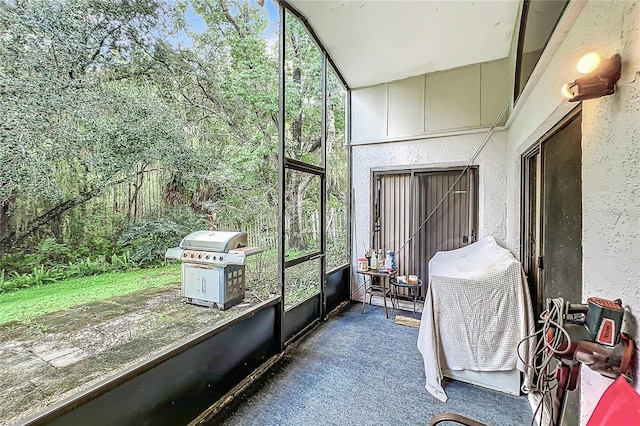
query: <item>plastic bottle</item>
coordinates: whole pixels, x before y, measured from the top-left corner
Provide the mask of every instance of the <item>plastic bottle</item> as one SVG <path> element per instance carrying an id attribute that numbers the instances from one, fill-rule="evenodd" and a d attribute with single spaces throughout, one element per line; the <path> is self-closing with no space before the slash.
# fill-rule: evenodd
<path id="1" fill-rule="evenodd" d="M 384 264 L 384 268 L 388 271 L 390 271 L 393 269 L 392 266 L 392 261 L 390 251 L 388 251 L 387 250 Z"/>
<path id="2" fill-rule="evenodd" d="M 372 249 L 371 264 L 371 268 L 374 272 L 375 271 L 378 269 L 378 264 L 377 253 L 375 249 Z"/>
<path id="3" fill-rule="evenodd" d="M 369 268 L 367 260 L 365 257 L 359 257 L 358 260 L 358 267 L 357 269 L 361 271 L 365 271 Z"/>

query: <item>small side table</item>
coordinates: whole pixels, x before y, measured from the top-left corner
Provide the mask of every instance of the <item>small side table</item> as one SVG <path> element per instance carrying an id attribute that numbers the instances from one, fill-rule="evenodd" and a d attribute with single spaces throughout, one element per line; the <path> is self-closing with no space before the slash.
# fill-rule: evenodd
<path id="1" fill-rule="evenodd" d="M 396 278 L 391 278 L 390 282 L 393 288 L 393 297 L 396 303 L 392 303 L 394 307 L 399 306 L 398 297 L 398 288 L 405 288 L 409 289 L 413 299 L 413 308 L 414 318 L 416 315 L 416 302 L 419 291 L 423 284 L 422 280 L 418 279 L 417 284 L 410 284 L 406 282 L 398 282 Z"/>
<path id="2" fill-rule="evenodd" d="M 379 295 L 383 296 L 384 302 L 385 313 L 387 320 L 389 317 L 387 307 L 387 296 L 393 301 L 391 298 L 391 289 L 386 286 L 385 284 L 387 280 L 395 276 L 397 272 L 395 270 L 388 273 L 381 273 L 377 271 L 370 270 L 366 271 L 362 270 L 356 270 L 356 273 L 363 275 L 364 279 L 365 292 L 363 300 L 362 313 L 364 313 L 364 308 L 366 304 L 366 297 L 369 293 L 369 304 L 371 304 L 372 297 L 375 295 Z M 369 279 L 369 285 L 367 288 L 367 276 Z"/>

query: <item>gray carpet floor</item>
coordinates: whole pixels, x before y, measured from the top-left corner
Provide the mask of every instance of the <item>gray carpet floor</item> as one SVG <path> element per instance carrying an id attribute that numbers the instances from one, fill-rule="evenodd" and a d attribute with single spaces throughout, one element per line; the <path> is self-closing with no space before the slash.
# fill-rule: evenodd
<path id="1" fill-rule="evenodd" d="M 421 356 L 416 346 L 418 329 L 394 324 L 394 320 L 385 318 L 384 309 L 367 305 L 364 315 L 360 313 L 361 304 L 352 304 L 340 314 L 322 324 L 299 344 L 275 367 L 224 411 L 214 423 L 233 425 L 427 425 L 433 416 L 442 412 L 452 412 L 464 415 L 490 425 L 530 425 L 532 414 L 525 396 L 516 397 L 455 381 L 448 381 L 444 387 L 450 399 L 445 404 L 431 396 L 425 389 L 425 375 Z"/>

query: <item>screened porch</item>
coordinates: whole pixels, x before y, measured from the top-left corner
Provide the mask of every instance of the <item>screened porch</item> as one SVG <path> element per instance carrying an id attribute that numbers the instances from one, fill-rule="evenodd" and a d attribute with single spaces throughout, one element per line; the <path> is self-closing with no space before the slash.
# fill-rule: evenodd
<path id="1" fill-rule="evenodd" d="M 571 169 L 581 171 L 578 193 L 568 188 L 581 205 L 566 228 L 553 233 L 571 232 L 573 270 L 566 296 L 583 299 L 595 292 L 613 299 L 621 293 L 637 317 L 640 300 L 626 285 L 639 279 L 637 204 L 625 195 L 638 189 L 637 177 L 614 170 L 629 170 L 627 159 L 638 155 L 636 72 L 639 68 L 638 2 L 553 1 L 545 34 L 526 42 L 526 24 L 543 2 L 392 2 L 291 0 L 278 2 L 279 22 L 278 200 L 277 274 L 278 292 L 228 321 L 207 329 L 27 419 L 23 424 L 423 424 L 442 411 L 458 413 L 488 424 L 530 424 L 533 413 L 526 395 L 512 395 L 447 378 L 443 381 L 450 400 L 441 403 L 426 391 L 424 362 L 416 346 L 418 328 L 395 323 L 394 316 L 413 316 L 411 294 L 403 289 L 395 302 L 367 294 L 365 278 L 357 272 L 358 260 L 371 248 L 392 250 L 397 258 L 397 275 L 416 275 L 426 284 L 419 289 L 416 319 L 420 317 L 428 289 L 430 259 L 438 252 L 460 249 L 489 236 L 523 264 L 535 313 L 549 289 L 531 277 L 540 273 L 535 243 L 541 242 L 540 217 L 545 213 L 541 185 L 546 142 L 570 124 L 581 123 L 582 152 L 571 151 Z M 590 103 L 568 103 L 558 90 L 575 76 L 568 66 L 588 44 L 628 57 L 617 95 Z M 610 380 L 583 368 L 582 382 L 568 408 L 571 424 L 584 424 Z M 344 245 L 328 264 L 333 244 L 328 189 L 334 167 L 346 174 Z M 303 26 L 317 48 L 312 77 L 288 68 L 297 52 L 287 48 L 287 25 Z M 332 101 L 344 106 L 344 162 L 329 162 L 337 109 L 327 108 Z M 319 140 L 302 141 L 302 105 L 320 105 L 314 124 L 322 132 Z M 313 99 L 300 99 L 298 114 L 287 113 L 286 90 L 310 82 L 316 90 Z M 309 281 L 311 290 L 295 300 L 285 283 L 302 275 Z M 318 236 L 303 250 L 297 250 L 294 238 L 307 232 Z M 310 157 L 295 149 L 298 142 L 321 147 L 318 156 Z M 610 135 L 616 143 L 608 154 L 599 142 Z M 613 241 L 604 249 L 600 243 L 604 233 Z M 312 217 L 312 226 L 291 217 Z M 312 197 L 291 197 L 295 193 L 316 194 Z M 609 289 L 601 283 L 615 281 Z"/>

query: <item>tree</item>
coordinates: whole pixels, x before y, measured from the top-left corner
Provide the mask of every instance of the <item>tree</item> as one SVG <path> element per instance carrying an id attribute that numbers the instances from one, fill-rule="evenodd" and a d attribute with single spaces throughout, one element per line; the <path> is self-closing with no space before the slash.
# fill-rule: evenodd
<path id="1" fill-rule="evenodd" d="M 147 51 L 153 48 L 153 34 L 160 24 L 162 4 L 151 0 L 112 1 L 104 0 L 57 1 L 32 0 L 23 2 L 4 2 L 0 4 L 0 27 L 4 28 L 0 48 L 0 105 L 2 149 L 0 153 L 0 253 L 10 250 L 34 232 L 74 208 L 96 197 L 119 183 L 139 179 L 150 166 L 183 167 L 190 157 L 183 142 L 185 138 L 181 122 L 150 82 L 140 81 L 141 69 L 133 64 L 140 51 Z M 7 218 L 11 211 L 35 199 L 43 202 L 48 208 L 28 220 L 23 229 L 8 234 Z"/>
<path id="2" fill-rule="evenodd" d="M 277 89 L 278 83 L 277 48 L 263 37 L 269 23 L 264 10 L 246 2 L 219 1 L 215 2 L 199 0 L 181 4 L 181 11 L 190 8 L 201 17 L 205 25 L 204 30 L 194 33 L 183 27 L 192 42 L 186 48 L 157 50 L 156 60 L 165 67 L 165 86 L 171 88 L 176 101 L 181 101 L 190 135 L 190 141 L 202 162 L 208 163 L 208 172 L 189 181 L 180 176 L 175 178 L 193 193 L 192 206 L 206 214 L 216 212 L 224 223 L 232 219 L 239 225 L 259 218 L 277 215 L 277 124 L 278 108 Z"/>
<path id="3" fill-rule="evenodd" d="M 193 42 L 192 48 L 180 50 L 180 61 L 173 58 L 162 61 L 167 64 L 182 64 L 180 68 L 172 70 L 174 80 L 186 105 L 190 110 L 190 118 L 201 135 L 213 135 L 216 147 L 212 147 L 207 138 L 199 138 L 198 143 L 211 148 L 219 156 L 222 151 L 227 162 L 213 166 L 219 168 L 217 175 L 228 177 L 224 182 L 218 182 L 217 200 L 211 207 L 223 207 L 237 215 L 241 211 L 247 211 L 247 219 L 252 219 L 260 211 L 275 216 L 277 155 L 278 101 L 277 97 L 278 77 L 277 52 L 275 43 L 269 43 L 264 34 L 268 23 L 264 10 L 246 1 L 219 0 L 215 2 L 196 0 L 182 6 L 185 11 L 190 6 L 205 22 L 206 30 L 191 35 Z M 319 165 L 321 141 L 321 68 L 320 53 L 301 23 L 294 18 L 290 18 L 287 25 L 286 144 L 286 156 Z M 289 246 L 295 249 L 306 249 L 307 243 L 304 234 L 305 202 L 318 203 L 318 194 L 309 194 L 306 190 L 314 178 L 300 174 L 289 174 L 286 195 L 290 225 L 287 232 Z M 251 201 L 237 199 L 237 188 L 245 189 L 243 196 L 249 195 Z M 243 204 L 250 208 L 239 208 Z"/>
<path id="4" fill-rule="evenodd" d="M 301 23 L 289 14 L 286 22 L 285 69 L 286 80 L 285 85 L 286 94 L 285 101 L 285 152 L 288 157 L 316 165 L 320 165 L 321 155 L 322 81 L 321 56 L 319 51 Z M 307 194 L 306 190 L 314 180 L 319 180 L 313 175 L 296 172 L 289 174 L 287 181 L 286 203 L 290 208 L 289 227 L 287 231 L 289 235 L 289 246 L 295 249 L 304 249 L 308 246 L 304 233 L 305 196 L 312 196 L 312 206 L 319 206 L 319 182 L 317 182 L 318 188 L 313 194 Z"/>
<path id="5" fill-rule="evenodd" d="M 0 3 L 0 105 L 2 148 L 0 155 L 0 254 L 53 235 L 60 242 L 82 226 L 97 207 L 108 203 L 107 190 L 113 201 L 112 213 L 92 226 L 105 229 L 112 246 L 139 214 L 139 200 L 155 170 L 167 171 L 163 181 L 154 182 L 165 195 L 158 199 L 168 206 L 186 203 L 200 213 L 217 213 L 220 223 L 240 229 L 246 224 L 262 221 L 275 232 L 277 208 L 278 51 L 273 38 L 266 37 L 270 27 L 265 10 L 248 1 L 220 0 L 215 2 L 199 0 L 175 4 L 161 0 L 58 0 L 30 0 Z M 288 20 L 286 105 L 287 157 L 319 165 L 321 133 L 321 55 L 301 23 L 292 17 Z M 305 250 L 309 238 L 304 234 L 305 216 L 319 201 L 319 191 L 309 191 L 310 177 L 298 174 L 288 181 L 286 195 L 291 227 L 288 231 L 289 247 Z M 327 145 L 329 158 L 334 154 L 335 127 L 343 123 L 343 112 L 336 112 L 333 100 L 329 100 Z M 205 29 L 192 30 L 186 25 L 187 15 L 195 12 L 204 21 Z M 170 36 L 182 31 L 183 47 Z M 75 223 L 63 230 L 63 223 Z"/>

